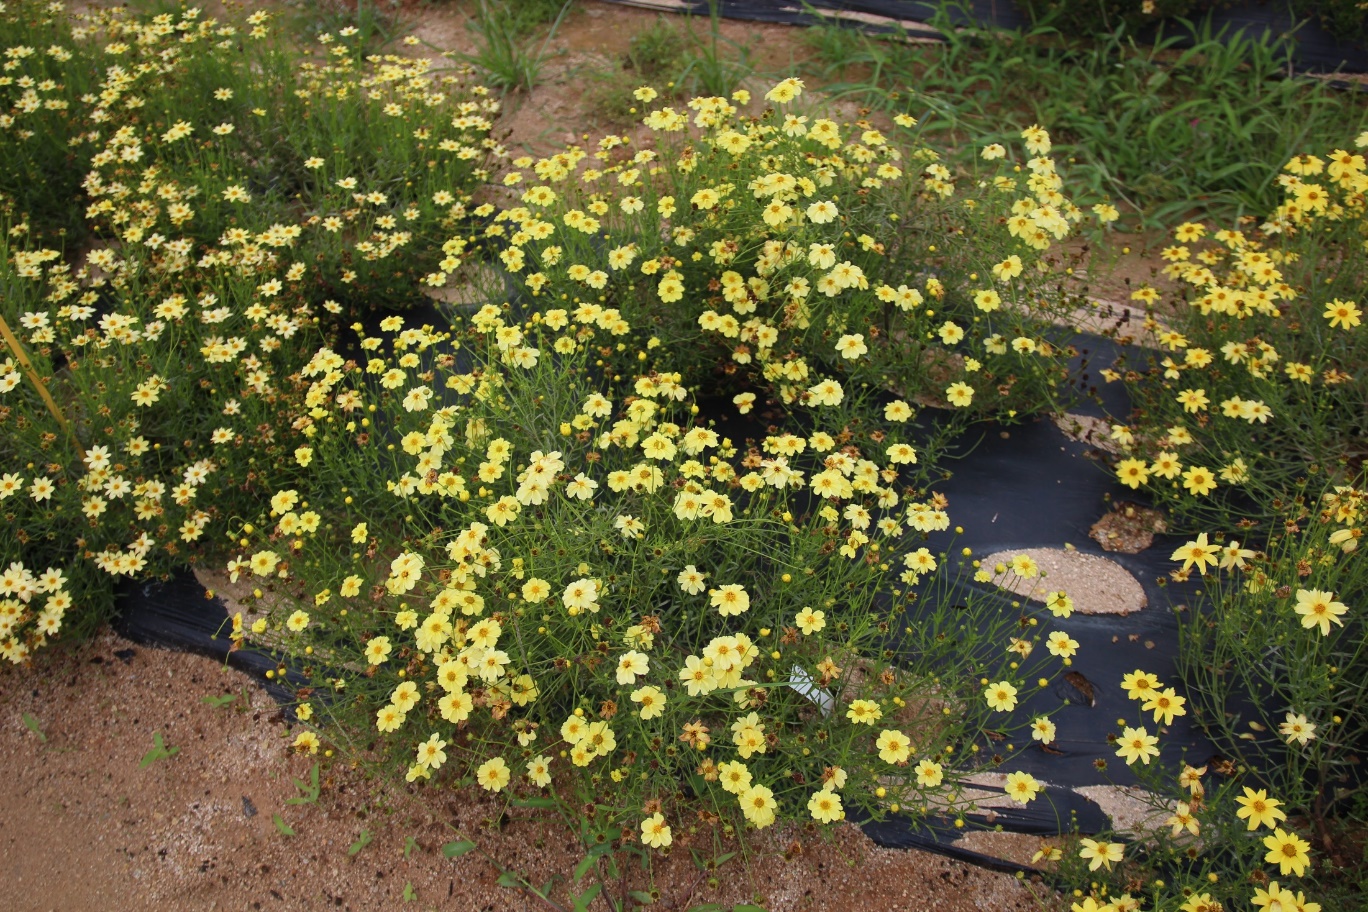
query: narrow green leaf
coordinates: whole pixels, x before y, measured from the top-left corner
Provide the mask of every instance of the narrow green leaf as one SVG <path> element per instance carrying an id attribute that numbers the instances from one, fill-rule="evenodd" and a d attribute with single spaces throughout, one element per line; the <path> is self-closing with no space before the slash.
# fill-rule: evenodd
<path id="1" fill-rule="evenodd" d="M 573 872 L 573 880 L 577 885 L 592 867 L 595 861 L 595 856 L 591 854 L 583 858 L 576 865 Z"/>
<path id="2" fill-rule="evenodd" d="M 41 730 L 39 721 L 31 713 L 23 713 L 22 720 L 25 726 L 37 736 L 42 743 L 46 743 L 47 739 L 46 735 Z"/>
<path id="3" fill-rule="evenodd" d="M 655 900 L 649 892 L 638 890 L 632 890 L 628 895 L 642 905 L 651 905 L 655 903 Z"/>
<path id="4" fill-rule="evenodd" d="M 476 848 L 476 844 L 468 840 L 462 840 L 445 844 L 442 848 L 442 852 L 445 857 L 449 859 L 454 859 L 463 856 Z"/>
<path id="5" fill-rule="evenodd" d="M 524 886 L 520 878 L 514 872 L 506 871 L 499 876 L 497 883 L 500 886 L 513 889 L 520 889 Z"/>
<path id="6" fill-rule="evenodd" d="M 237 694 L 229 694 L 220 696 L 206 696 L 202 698 L 202 702 L 214 708 L 221 708 L 234 702 L 237 698 Z"/>
<path id="7" fill-rule="evenodd" d="M 510 801 L 511 806 L 522 808 L 530 808 L 551 809 L 556 808 L 558 804 L 555 799 L 548 797 L 532 797 L 530 798 L 518 798 Z"/>
<path id="8" fill-rule="evenodd" d="M 602 884 L 595 883 L 586 890 L 585 892 L 574 898 L 574 912 L 588 912 L 590 906 L 594 900 L 602 890 Z"/>
<path id="9" fill-rule="evenodd" d="M 273 821 L 277 829 L 280 834 L 287 837 L 295 835 L 295 831 L 285 822 L 279 813 L 273 814 Z"/>

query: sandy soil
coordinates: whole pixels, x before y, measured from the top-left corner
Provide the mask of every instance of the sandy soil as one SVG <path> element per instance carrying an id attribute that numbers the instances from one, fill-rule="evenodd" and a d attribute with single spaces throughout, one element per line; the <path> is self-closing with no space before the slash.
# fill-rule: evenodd
<path id="1" fill-rule="evenodd" d="M 499 871 L 477 851 L 448 861 L 440 846 L 461 837 L 474 840 L 483 852 L 538 884 L 570 874 L 580 857 L 568 832 L 543 811 L 510 809 L 475 791 L 383 787 L 339 760 L 323 761 L 317 802 L 289 805 L 314 762 L 289 750 L 292 736 L 275 704 L 249 679 L 211 659 L 140 647 L 107 633 L 80 647 L 41 654 L 31 667 L 0 672 L 0 767 L 7 772 L 0 802 L 0 907 L 15 912 L 195 910 L 517 910 L 549 907 L 528 895 L 496 885 Z M 747 864 L 735 859 L 718 869 L 714 886 L 695 866 L 689 848 L 711 853 L 711 834 L 678 835 L 672 852 L 648 874 L 634 869 L 630 889 L 659 890 L 661 909 L 684 910 L 696 904 L 761 901 L 769 911 L 848 909 L 856 896 L 858 909 L 1024 912 L 1041 908 L 1037 887 L 923 852 L 878 849 L 853 827 L 842 827 L 828 840 L 801 828 L 761 835 Z M 154 732 L 175 755 L 154 759 Z M 235 697 L 218 707 L 205 699 Z"/>

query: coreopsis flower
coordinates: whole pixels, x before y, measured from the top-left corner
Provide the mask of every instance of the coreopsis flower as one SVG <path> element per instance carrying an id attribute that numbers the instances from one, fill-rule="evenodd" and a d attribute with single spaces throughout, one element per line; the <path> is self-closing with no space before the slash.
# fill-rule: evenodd
<path id="1" fill-rule="evenodd" d="M 1286 819 L 1286 814 L 1280 809 L 1281 801 L 1268 796 L 1264 789 L 1254 790 L 1246 785 L 1243 795 L 1237 796 L 1236 800 L 1240 807 L 1236 812 L 1236 817 L 1247 820 L 1247 831 L 1253 831 L 1262 826 L 1274 827 L 1276 823 Z"/>
<path id="2" fill-rule="evenodd" d="M 642 843 L 653 848 L 666 848 L 672 844 L 672 831 L 662 814 L 656 813 L 641 822 Z"/>
<path id="3" fill-rule="evenodd" d="M 1322 636 L 1329 636 L 1331 623 L 1343 627 L 1342 617 L 1349 609 L 1342 603 L 1334 600 L 1334 593 L 1327 591 L 1298 589 L 1296 593 L 1296 603 L 1294 610 L 1301 618 L 1302 626 L 1308 630 L 1319 627 Z"/>
<path id="4" fill-rule="evenodd" d="M 1123 859 L 1124 846 L 1120 844 L 1100 842 L 1087 838 L 1082 838 L 1079 854 L 1081 858 L 1089 861 L 1089 870 L 1095 871 L 1105 866 L 1110 871 L 1112 864 Z"/>
<path id="5" fill-rule="evenodd" d="M 928 759 L 922 759 L 914 768 L 917 784 L 924 788 L 934 788 L 939 786 L 943 779 L 943 770 L 942 765 Z"/>
<path id="6" fill-rule="evenodd" d="M 996 711 L 1011 711 L 1017 705 L 1017 688 L 1009 682 L 1001 681 L 987 686 L 984 691 L 984 696 L 990 708 Z"/>
<path id="7" fill-rule="evenodd" d="M 876 740 L 876 746 L 883 761 L 890 764 L 898 764 L 906 762 L 910 754 L 911 748 L 911 740 L 899 730 L 885 729 L 880 734 Z"/>
<path id="8" fill-rule="evenodd" d="M 1265 860 L 1267 864 L 1279 864 L 1280 872 L 1284 877 L 1290 873 L 1301 877 L 1310 862 L 1309 854 L 1310 844 L 1295 834 L 1276 828 L 1274 833 L 1264 838 L 1263 843 L 1268 850 Z"/>
<path id="9" fill-rule="evenodd" d="M 1117 741 L 1118 745 L 1117 755 L 1125 759 L 1128 765 L 1132 765 L 1136 760 L 1140 760 L 1144 765 L 1148 765 L 1151 758 L 1158 756 L 1157 738 L 1148 734 L 1144 727 L 1126 727 Z"/>
<path id="10" fill-rule="evenodd" d="M 813 794 L 808 801 L 808 809 L 814 819 L 822 823 L 832 823 L 844 819 L 845 813 L 840 796 L 833 791 L 824 789 Z"/>
<path id="11" fill-rule="evenodd" d="M 1207 533 L 1203 532 L 1199 534 L 1195 540 L 1188 542 L 1174 551 L 1170 558 L 1174 561 L 1183 560 L 1183 570 L 1187 570 L 1195 564 L 1201 573 L 1205 574 L 1208 567 L 1217 565 L 1219 559 L 1220 547 L 1209 543 Z"/>
<path id="12" fill-rule="evenodd" d="M 1304 715 L 1288 711 L 1284 720 L 1279 726 L 1279 731 L 1287 740 L 1289 744 L 1295 743 L 1305 746 L 1315 739 L 1315 733 L 1317 726 L 1309 721 Z"/>
<path id="13" fill-rule="evenodd" d="M 502 757 L 495 757 L 486 761 L 479 766 L 476 773 L 476 781 L 481 787 L 493 792 L 500 792 L 511 780 L 511 772 Z"/>

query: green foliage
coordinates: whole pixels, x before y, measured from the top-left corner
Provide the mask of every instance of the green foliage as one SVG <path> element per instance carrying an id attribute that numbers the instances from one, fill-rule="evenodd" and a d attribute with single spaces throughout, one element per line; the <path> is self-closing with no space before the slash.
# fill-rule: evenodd
<path id="1" fill-rule="evenodd" d="M 464 58 L 482 72 L 489 83 L 509 91 L 521 90 L 528 93 L 539 83 L 542 70 L 550 55 L 549 46 L 571 5 L 571 0 L 560 3 L 546 35 L 539 42 L 534 34 L 554 5 L 548 0 L 526 3 L 521 0 L 480 0 L 478 14 L 468 21 L 468 27 L 478 35 L 479 48 L 476 53 Z"/>
<path id="2" fill-rule="evenodd" d="M 154 731 L 153 736 L 154 746 L 145 753 L 139 763 L 139 769 L 144 769 L 161 760 L 169 759 L 181 752 L 179 747 L 169 747 L 165 744 L 162 734 Z"/>
<path id="3" fill-rule="evenodd" d="M 1182 18 L 1196 20 L 1211 9 L 1224 4 L 1223 0 L 1025 0 L 1024 7 L 1036 25 L 1057 28 L 1063 35 L 1088 40 L 1123 30 L 1129 35 L 1171 19 Z"/>
<path id="4" fill-rule="evenodd" d="M 313 43 L 326 34 L 330 39 L 339 35 L 354 42 L 358 57 L 380 52 L 393 42 L 402 27 L 399 0 L 299 0 L 287 0 L 287 5 L 297 8 L 295 14 L 286 20 L 290 29 L 302 43 Z"/>
<path id="5" fill-rule="evenodd" d="M 688 45 L 680 29 L 668 18 L 660 16 L 651 25 L 630 37 L 626 54 L 606 70 L 596 70 L 590 74 L 593 83 L 587 93 L 593 110 L 613 125 L 626 125 L 636 120 L 641 104 L 633 95 L 640 86 L 647 84 L 658 86 L 673 82 L 678 92 L 677 78 L 682 74 Z"/>
<path id="6" fill-rule="evenodd" d="M 680 91 L 696 96 L 726 96 L 739 86 L 744 79 L 752 74 L 749 43 L 740 43 L 724 37 L 721 32 L 721 17 L 717 0 L 709 0 L 709 17 L 706 35 L 699 36 L 690 21 L 686 36 L 687 40 L 681 59 L 682 68 L 673 80 Z"/>
<path id="7" fill-rule="evenodd" d="M 498 103 L 463 70 L 433 75 L 425 63 L 386 57 L 364 61 L 340 33 L 316 56 L 277 38 L 264 11 L 226 23 L 200 17 L 198 10 L 130 17 L 117 10 L 89 13 L 73 31 L 65 18 L 46 24 L 55 42 L 42 54 L 10 55 L 17 78 L 55 96 L 36 109 L 69 117 L 40 131 L 5 129 L 0 140 L 17 145 L 5 166 L 43 158 L 63 161 L 86 198 L 64 200 L 65 217 L 44 203 L 19 212 L 20 200 L 0 199 L 0 315 L 16 337 L 0 352 L 1 547 L 17 575 L 4 592 L 20 594 L 19 609 L 4 611 L 0 651 L 15 662 L 60 632 L 84 636 L 108 616 L 118 577 L 163 574 L 220 541 L 229 521 L 253 505 L 265 473 L 302 471 L 312 454 L 306 424 L 281 425 L 279 399 L 306 392 L 289 378 L 336 324 L 352 322 L 375 307 L 427 301 L 420 288 L 445 284 L 461 269 L 463 242 L 450 236 L 471 219 L 469 191 L 497 150 L 487 137 Z M 62 233 L 69 217 L 79 220 L 92 240 L 76 259 L 44 243 Z M 39 81 L 49 63 L 82 60 L 93 91 L 78 92 L 78 81 Z M 22 2 L 0 11 L 0 25 L 27 36 L 37 4 Z M 73 128 L 73 162 L 27 146 Z M 21 195 L 30 176 L 2 171 Z"/>
<path id="8" fill-rule="evenodd" d="M 943 12 L 934 22 L 946 39 L 943 46 L 889 42 L 836 28 L 814 29 L 812 41 L 832 91 L 895 110 L 909 110 L 921 117 L 927 137 L 1003 139 L 1033 122 L 1048 125 L 1070 163 L 1068 178 L 1090 192 L 1128 204 L 1128 216 L 1147 226 L 1167 225 L 1196 211 L 1227 217 L 1268 212 L 1278 203 L 1277 174 L 1283 163 L 1306 148 L 1324 147 L 1368 123 L 1368 113 L 1355 97 L 1311 79 L 1286 78 L 1287 41 L 1266 36 L 1215 35 L 1208 24 L 1170 23 L 1151 46 L 1138 45 L 1128 29 L 1119 26 L 1083 41 L 1063 41 L 1051 23 L 1023 31 L 990 31 L 953 26 Z"/>
<path id="9" fill-rule="evenodd" d="M 1368 575 L 1352 531 L 1361 530 L 1368 508 L 1364 490 L 1368 478 L 1360 478 L 1357 487 L 1308 485 L 1287 503 L 1277 519 L 1282 527 L 1246 565 L 1208 574 L 1205 580 L 1211 609 L 1188 612 L 1182 624 L 1179 657 L 1198 720 L 1225 755 L 1237 760 L 1286 803 L 1310 815 L 1317 831 L 1324 831 L 1332 817 L 1345 817 L 1350 802 L 1364 788 L 1353 749 L 1368 736 L 1368 655 L 1362 607 L 1368 597 Z M 1354 606 L 1353 614 L 1325 615 L 1326 623 L 1296 610 L 1318 600 Z"/>
<path id="10" fill-rule="evenodd" d="M 46 743 L 47 738 L 41 727 L 39 720 L 30 713 L 25 712 L 22 716 L 22 721 L 26 728 L 34 734 L 42 743 Z"/>
<path id="11" fill-rule="evenodd" d="M 285 800 L 287 804 L 293 805 L 310 804 L 316 804 L 321 793 L 320 780 L 320 764 L 314 763 L 311 768 L 308 781 L 295 779 L 294 783 L 300 794 Z"/>
<path id="12" fill-rule="evenodd" d="M 1155 345 L 1143 371 L 1127 364 L 1108 378 L 1125 380 L 1135 407 L 1131 415 L 1117 416 L 1124 458 L 1117 468 L 1121 482 L 1150 491 L 1156 502 L 1172 512 L 1183 529 L 1261 529 L 1299 491 L 1308 476 L 1322 475 L 1336 483 L 1354 484 L 1368 449 L 1368 379 L 1359 367 L 1368 359 L 1368 338 L 1359 297 L 1368 278 L 1363 190 L 1368 185 L 1363 158 L 1347 140 L 1324 159 L 1309 154 L 1292 159 L 1278 181 L 1286 199 L 1263 224 L 1210 232 L 1202 223 L 1186 223 L 1175 231 L 1175 243 L 1164 250 L 1166 279 L 1178 282 L 1167 295 L 1146 286 L 1134 294 L 1149 302 Z M 1212 484 L 1194 485 L 1191 472 L 1205 470 Z"/>

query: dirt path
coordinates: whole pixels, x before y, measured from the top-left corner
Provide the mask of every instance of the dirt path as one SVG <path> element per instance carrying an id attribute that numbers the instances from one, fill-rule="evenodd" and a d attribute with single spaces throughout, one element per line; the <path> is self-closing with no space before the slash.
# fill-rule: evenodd
<path id="1" fill-rule="evenodd" d="M 250 679 L 209 659 L 140 647 L 107 633 L 76 649 L 41 654 L 31 668 L 0 671 L 0 837 L 0 906 L 11 912 L 198 910 L 516 910 L 548 907 L 526 895 L 497 886 L 498 871 L 476 853 L 448 861 L 439 849 L 459 832 L 505 865 L 540 883 L 569 874 L 580 857 L 563 827 L 536 811 L 512 810 L 496 824 L 502 808 L 475 791 L 383 789 L 339 762 L 323 762 L 317 803 L 287 804 L 300 793 L 294 780 L 308 780 L 313 761 L 290 753 L 291 735 L 275 705 Z M 697 870 L 689 848 L 711 854 L 711 837 L 679 835 L 673 853 L 655 866 L 653 881 L 638 871 L 631 888 L 660 891 L 659 908 L 684 910 L 695 904 L 761 901 L 770 912 L 853 908 L 885 910 L 1024 912 L 1041 908 L 1031 891 L 1016 880 L 919 852 L 878 849 L 853 827 L 843 827 L 828 842 L 800 828 L 759 838 L 749 866 L 734 860 L 719 869 L 715 887 Z M 155 759 L 154 732 L 174 755 Z"/>

